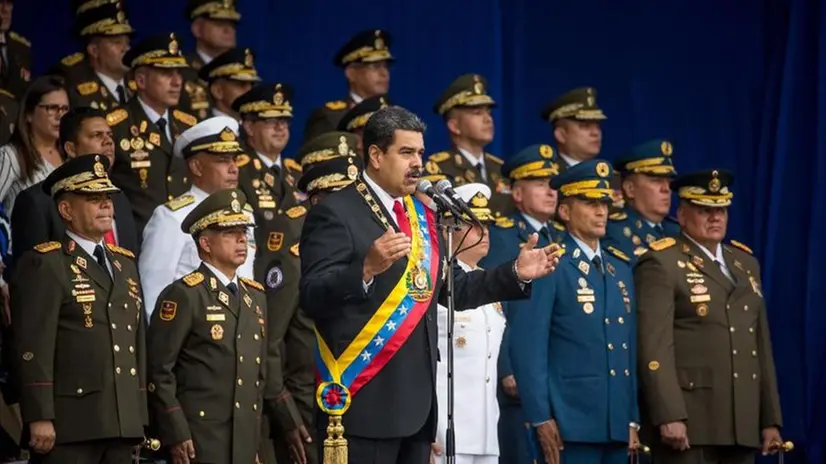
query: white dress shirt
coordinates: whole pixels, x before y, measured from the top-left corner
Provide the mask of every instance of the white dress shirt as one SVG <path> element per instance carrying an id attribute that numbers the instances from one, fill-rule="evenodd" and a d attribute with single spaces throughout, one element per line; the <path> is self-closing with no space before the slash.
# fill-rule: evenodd
<path id="1" fill-rule="evenodd" d="M 181 231 L 181 225 L 185 217 L 201 202 L 210 195 L 193 185 L 187 193 L 193 196 L 195 201 L 174 211 L 165 205 L 157 206 L 143 232 L 143 241 L 138 265 L 144 293 L 146 316 L 150 318 L 160 294 L 167 286 L 196 269 L 201 263 L 196 244 L 191 235 Z M 247 233 L 248 245 L 248 255 L 246 261 L 237 271 L 243 277 L 254 278 L 254 263 L 256 248 L 252 227 Z M 251 212 L 247 211 L 248 216 L 253 217 Z"/>
<path id="2" fill-rule="evenodd" d="M 540 221 L 524 212 L 520 212 L 525 219 L 528 224 L 532 227 L 535 232 L 539 233 L 543 227 L 547 228 L 547 224 L 540 223 Z"/>
<path id="3" fill-rule="evenodd" d="M 484 159 L 484 152 L 481 157 L 477 157 L 468 151 L 462 148 L 457 147 L 458 151 L 464 156 L 471 166 L 479 166 L 479 170 L 481 174 L 482 180 L 487 181 L 487 173 L 485 164 Z"/>
<path id="4" fill-rule="evenodd" d="M 169 117 L 169 113 L 168 109 L 164 111 L 163 115 L 160 115 L 142 101 L 141 97 L 137 97 L 137 99 L 147 116 L 153 123 L 157 124 L 157 121 L 162 118 L 166 120 L 166 126 L 165 130 L 167 139 L 171 144 L 172 140 L 170 122 Z"/>
<path id="5" fill-rule="evenodd" d="M 214 58 L 208 55 L 204 52 L 199 49 L 196 48 L 196 52 L 197 54 L 205 64 L 209 64 L 213 59 Z"/>
<path id="6" fill-rule="evenodd" d="M 256 152 L 258 157 L 266 168 L 270 169 L 273 165 L 277 165 L 279 168 L 283 168 L 282 159 L 281 155 L 279 154 L 274 161 L 269 157 L 260 153 L 261 152 Z"/>
<path id="7" fill-rule="evenodd" d="M 560 152 L 559 154 L 562 159 L 571 167 L 575 166 L 581 162 L 580 160 L 575 159 L 568 155 Z"/>
<path id="8" fill-rule="evenodd" d="M 238 287 L 238 275 L 237 271 L 231 279 L 213 265 L 209 263 L 202 261 L 202 262 L 216 277 L 220 283 L 226 287 L 228 287 L 230 283 L 235 283 Z"/>
<path id="9" fill-rule="evenodd" d="M 500 303 L 491 303 L 469 310 L 455 312 L 453 341 L 454 365 L 454 418 L 456 455 L 499 456 L 498 430 L 499 408 L 496 394 L 498 377 L 497 368 L 498 356 L 506 322 Z M 438 344 L 441 360 L 437 365 L 437 395 L 439 414 L 436 441 L 445 451 L 447 420 L 447 311 L 446 306 L 437 305 Z M 474 270 L 459 259 L 458 264 L 466 273 Z M 444 455 L 436 459 L 437 464 L 443 462 Z"/>
<path id="10" fill-rule="evenodd" d="M 117 91 L 117 87 L 120 86 L 122 87 L 124 92 L 126 92 L 126 87 L 123 80 L 117 81 L 106 75 L 96 71 L 96 74 L 102 82 L 106 88 L 115 99 L 119 101 L 120 97 Z"/>
<path id="11" fill-rule="evenodd" d="M 354 92 L 351 91 L 350 94 L 351 99 L 353 100 L 355 104 L 358 104 L 360 103 L 365 99 Z"/>
<path id="12" fill-rule="evenodd" d="M 70 238 L 76 242 L 78 246 L 82 249 L 97 262 L 94 251 L 97 246 L 101 246 L 106 254 L 106 243 L 102 240 L 97 243 L 81 236 L 74 232 L 67 229 L 66 233 Z M 106 261 L 106 267 L 110 277 L 113 276 L 112 265 L 107 254 Z"/>

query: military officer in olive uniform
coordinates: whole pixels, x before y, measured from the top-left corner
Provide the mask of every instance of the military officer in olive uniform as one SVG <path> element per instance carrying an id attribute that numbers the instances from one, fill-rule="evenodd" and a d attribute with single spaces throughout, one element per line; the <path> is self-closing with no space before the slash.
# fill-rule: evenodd
<path id="1" fill-rule="evenodd" d="M 124 54 L 123 63 L 134 71 L 138 94 L 125 105 L 107 114 L 107 122 L 112 129 L 116 146 L 115 160 L 111 175 L 114 183 L 124 192 L 131 202 L 140 238 L 146 224 L 155 208 L 185 192 L 189 187 L 189 181 L 183 160 L 173 156 L 173 145 L 179 134 L 197 122 L 194 116 L 172 108 L 178 103 L 182 85 L 181 70 L 187 67 L 175 35 L 171 33 L 148 37 Z"/>
<path id="2" fill-rule="evenodd" d="M 388 48 L 392 45 L 392 36 L 387 31 L 376 29 L 360 31 L 339 49 L 333 60 L 335 66 L 343 69 L 348 85 L 349 94 L 344 99 L 331 101 L 313 111 L 305 126 L 302 143 L 307 143 L 315 137 L 324 133 L 336 130 L 339 122 L 348 110 L 365 99 L 379 95 L 388 94 L 390 81 L 390 65 L 395 59 Z"/>
<path id="3" fill-rule="evenodd" d="M 183 71 L 184 77 L 184 90 L 179 107 L 186 112 L 194 115 L 200 120 L 209 117 L 212 104 L 207 83 L 198 76 L 199 72 L 203 66 L 210 63 L 213 59 L 236 46 L 236 28 L 241 16 L 235 6 L 235 0 L 188 0 L 185 10 L 185 15 L 191 23 L 191 30 L 196 42 L 195 51 L 186 57 L 190 68 Z"/>
<path id="4" fill-rule="evenodd" d="M 255 281 L 237 276 L 237 271 L 246 259 L 247 228 L 253 225 L 250 217 L 242 210 L 247 198 L 239 189 L 227 189 L 212 194 L 188 214 L 181 227 L 196 240 L 202 263 L 196 270 L 171 284 L 162 293 L 154 310 L 148 334 L 149 398 L 151 412 L 163 443 L 175 461 L 209 464 L 252 464 L 256 461 L 262 410 L 262 395 L 266 378 L 267 335 L 266 322 L 267 313 L 263 287 Z"/>
<path id="5" fill-rule="evenodd" d="M 347 111 L 340 121 L 336 130 L 353 133 L 358 137 L 358 143 L 356 153 L 363 158 L 362 134 L 364 127 L 371 116 L 378 110 L 389 106 L 393 106 L 393 104 L 387 95 L 378 95 L 363 100 Z"/>
<path id="6" fill-rule="evenodd" d="M 0 88 L 4 88 L 14 95 L 22 96 L 29 84 L 31 77 L 32 64 L 31 51 L 31 44 L 28 39 L 11 30 L 13 15 L 13 1 L 7 1 L 0 2 L 0 43 L 2 50 L 0 54 Z"/>
<path id="7" fill-rule="evenodd" d="M 308 157 L 306 162 L 302 163 L 303 173 L 297 184 L 298 189 L 306 194 L 310 205 L 316 205 L 329 194 L 345 188 L 356 180 L 363 169 L 362 157 L 351 155 L 346 156 L 326 156 L 315 159 Z M 324 135 L 318 137 L 311 143 L 322 149 L 337 150 L 341 142 L 339 134 L 331 133 L 334 135 Z M 349 148 L 356 140 L 353 133 L 344 136 Z M 320 150 L 307 146 L 307 154 Z"/>
<path id="8" fill-rule="evenodd" d="M 210 111 L 212 116 L 229 116 L 240 120 L 239 114 L 232 109 L 232 103 L 240 96 L 247 92 L 257 83 L 261 81 L 254 64 L 254 57 L 252 51 L 248 48 L 244 49 L 234 48 L 220 55 L 207 64 L 203 66 L 199 72 L 199 78 L 206 83 L 213 105 Z"/>
<path id="9" fill-rule="evenodd" d="M 520 245 L 528 241 L 530 234 L 539 233 L 538 246 L 546 246 L 551 243 L 560 243 L 564 232 L 564 226 L 554 219 L 557 206 L 557 192 L 550 187 L 550 180 L 559 173 L 558 159 L 551 145 L 532 145 L 523 149 L 507 161 L 503 167 L 503 174 L 510 180 L 512 201 L 517 211 L 509 216 L 498 218 L 495 225 L 490 230 L 491 245 L 489 254 L 481 261 L 484 268 L 492 267 L 515 258 L 519 253 Z"/>
<path id="10" fill-rule="evenodd" d="M 295 188 L 301 174 L 302 168 L 295 160 L 283 157 L 282 153 L 289 140 L 293 95 L 291 87 L 281 83 L 261 83 L 233 102 L 233 109 L 241 116 L 245 142 L 248 147 L 247 155 L 239 158 L 239 186 L 247 195 L 256 217 L 256 240 L 258 248 L 254 275 L 266 286 L 268 307 L 277 309 L 272 315 L 270 332 L 274 342 L 280 345 L 283 339 L 283 359 L 271 359 L 270 387 L 267 391 L 267 412 L 273 426 L 271 431 L 278 461 L 289 461 L 291 451 L 301 453 L 303 448 L 312 453 L 311 458 L 315 463 L 315 448 L 302 446 L 313 430 L 314 383 L 311 345 L 314 339 L 311 322 L 298 307 L 298 284 L 300 265 L 298 244 L 307 208 L 304 204 L 306 196 Z M 279 363 L 295 373 L 289 376 L 282 374 Z"/>
<path id="11" fill-rule="evenodd" d="M 0 145 L 5 144 L 8 142 L 14 130 L 17 119 L 19 108 L 16 97 L 7 90 L 0 88 Z"/>
<path id="12" fill-rule="evenodd" d="M 759 263 L 747 246 L 735 241 L 724 245 L 732 193 L 733 174 L 720 170 L 710 170 L 683 175 L 671 183 L 680 200 L 677 216 L 683 232 L 677 238 L 668 237 L 650 244 L 651 250 L 641 256 L 635 268 L 638 309 L 638 351 L 643 427 L 656 462 L 745 464 L 754 462 L 756 451 L 775 452 L 782 446 L 779 430 L 782 422 L 765 301 L 763 297 Z"/>
<path id="13" fill-rule="evenodd" d="M 108 3 L 90 8 L 82 8 L 76 18 L 76 35 L 85 42 L 85 53 L 79 52 L 65 57 L 50 73 L 61 75 L 65 79 L 71 107 L 85 106 L 107 111 L 124 104 L 133 94 L 135 81 L 130 81 L 127 76 L 128 68 L 122 61 L 123 56 L 129 48 L 131 35 L 134 31 L 119 3 Z"/>
<path id="14" fill-rule="evenodd" d="M 492 191 L 491 207 L 496 217 L 507 216 L 514 211 L 507 179 L 503 177 L 501 171 L 503 160 L 484 151 L 484 147 L 494 140 L 494 123 L 491 111 L 497 103 L 487 93 L 487 80 L 478 74 L 465 74 L 454 80 L 437 101 L 433 110 L 444 119 L 454 148 L 431 155 L 425 166 L 427 179 L 435 183 L 442 178 L 446 178 L 456 185 L 479 182 L 489 185 Z"/>
<path id="15" fill-rule="evenodd" d="M 107 177 L 108 159 L 102 155 L 87 155 L 67 160 L 43 182 L 43 190 L 55 199 L 56 206 L 67 228 L 63 241 L 46 242 L 23 254 L 16 263 L 11 290 L 21 414 L 25 425 L 24 440 L 33 452 L 32 463 L 62 463 L 71 462 L 120 464 L 130 461 L 133 447 L 142 443 L 148 419 L 146 397 L 144 318 L 142 308 L 142 295 L 134 254 L 122 248 L 104 244 L 104 234 L 112 228 L 113 209 L 110 195 L 119 191 Z"/>
<path id="16" fill-rule="evenodd" d="M 678 222 L 668 216 L 671 205 L 671 195 L 670 182 L 676 174 L 672 160 L 673 146 L 666 140 L 658 139 L 644 143 L 633 148 L 614 162 L 615 169 L 621 173 L 623 194 L 625 205 L 623 209 L 610 215 L 605 242 L 615 246 L 631 257 L 634 264 L 639 256 L 647 251 L 650 243 L 668 236 L 677 236 L 680 231 Z"/>

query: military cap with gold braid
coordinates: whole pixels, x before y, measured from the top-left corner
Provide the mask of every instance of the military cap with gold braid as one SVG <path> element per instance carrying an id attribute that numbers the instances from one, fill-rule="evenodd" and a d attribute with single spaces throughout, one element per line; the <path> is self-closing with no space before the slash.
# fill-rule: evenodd
<path id="1" fill-rule="evenodd" d="M 627 153 L 619 157 L 613 164 L 614 168 L 624 176 L 637 173 L 657 177 L 672 177 L 676 176 L 676 171 L 673 165 L 672 159 L 673 147 L 669 141 L 661 139 L 657 139 L 648 141 L 634 147 Z"/>
<path id="2" fill-rule="evenodd" d="M 366 125 L 368 120 L 376 111 L 393 105 L 387 95 L 379 95 L 365 99 L 357 104 L 346 113 L 340 121 L 336 130 L 343 131 L 352 131 L 361 129 Z"/>
<path id="3" fill-rule="evenodd" d="M 183 232 L 194 236 L 209 228 L 215 229 L 235 227 L 239 226 L 254 227 L 254 221 L 244 210 L 247 200 L 246 196 L 240 189 L 224 189 L 212 194 L 196 206 L 184 219 L 181 226 Z"/>
<path id="4" fill-rule="evenodd" d="M 121 7 L 121 3 L 107 3 L 95 8 L 85 10 L 77 15 L 75 23 L 75 28 L 76 34 L 81 37 L 132 35 L 134 31 L 129 22 L 126 13 Z"/>
<path id="5" fill-rule="evenodd" d="M 503 164 L 502 171 L 503 175 L 513 180 L 550 178 L 559 174 L 559 165 L 557 161 L 556 153 L 550 145 L 543 144 L 541 145 L 532 145 L 524 148 L 515 155 L 511 157 Z"/>
<path id="6" fill-rule="evenodd" d="M 490 107 L 495 107 L 496 103 L 487 93 L 487 82 L 485 78 L 477 74 L 465 74 L 455 79 L 436 102 L 433 108 L 435 113 L 444 116 L 447 112 L 456 107 L 475 107 L 479 106 Z"/>
<path id="7" fill-rule="evenodd" d="M 556 190 L 562 198 L 578 198 L 586 200 L 599 200 L 609 203 L 613 201 L 612 196 L 614 191 L 609 184 L 613 173 L 609 163 L 600 158 L 580 163 L 568 169 L 559 175 L 552 178 L 551 187 Z"/>
<path id="8" fill-rule="evenodd" d="M 182 54 L 180 44 L 174 33 L 149 36 L 128 50 L 123 56 L 122 63 L 129 68 L 134 69 L 140 66 L 146 66 L 160 68 L 187 68 L 188 65 L 185 58 Z"/>
<path id="9" fill-rule="evenodd" d="M 491 190 L 488 185 L 479 183 L 472 183 L 468 184 L 464 184 L 455 188 L 456 192 L 469 207 L 476 217 L 484 224 L 494 224 L 496 220 L 489 206 L 491 194 Z M 447 212 L 446 215 L 451 216 L 451 212 Z"/>
<path id="10" fill-rule="evenodd" d="M 392 36 L 386 31 L 376 29 L 362 31 L 355 35 L 344 45 L 339 49 L 334 58 L 334 65 L 342 68 L 353 63 L 368 63 L 384 61 L 394 61 L 395 59 L 391 54 L 389 48 L 392 43 Z"/>
<path id="11" fill-rule="evenodd" d="M 731 172 L 724 170 L 706 170 L 686 174 L 678 177 L 671 184 L 671 189 L 677 192 L 678 197 L 696 205 L 710 207 L 729 207 L 734 194 L 730 189 L 735 179 Z"/>
<path id="12" fill-rule="evenodd" d="M 106 156 L 95 154 L 90 154 L 69 159 L 51 173 L 43 182 L 42 189 L 48 195 L 55 197 L 64 193 L 92 194 L 107 193 L 113 193 L 121 191 L 111 181 L 108 176 L 109 160 Z"/>
<path id="13" fill-rule="evenodd" d="M 284 118 L 293 118 L 293 109 L 291 102 L 293 95 L 292 87 L 286 84 L 278 83 L 273 84 L 269 83 L 261 83 L 251 89 L 237 98 L 232 105 L 232 109 L 237 112 L 243 117 L 251 117 L 261 119 Z"/>
<path id="14" fill-rule="evenodd" d="M 212 83 L 219 79 L 226 79 L 243 82 L 259 82 L 261 80 L 254 65 L 254 56 L 252 52 L 249 48 L 233 48 L 216 57 L 209 63 L 203 66 L 199 71 L 198 75 L 200 79 L 208 83 Z"/>
<path id="15" fill-rule="evenodd" d="M 80 15 L 80 14 L 93 9 L 106 5 L 120 2 L 120 0 L 72 0 L 72 8 L 76 15 Z"/>
<path id="16" fill-rule="evenodd" d="M 597 93 L 595 89 L 591 87 L 585 87 L 572 90 L 564 94 L 559 97 L 542 111 L 541 116 L 543 120 L 553 123 L 561 119 L 572 119 L 582 121 L 601 121 L 606 119 L 604 112 L 597 105 L 596 99 Z"/>
<path id="17" fill-rule="evenodd" d="M 237 155 L 245 153 L 238 140 L 239 124 L 235 119 L 227 116 L 217 116 L 205 120 L 186 130 L 176 140 L 173 150 L 174 155 L 186 159 L 200 153 L 205 153 L 213 155 Z"/>
<path id="18" fill-rule="evenodd" d="M 355 181 L 362 169 L 361 161 L 354 151 L 358 143 L 357 136 L 351 133 L 338 131 L 322 134 L 312 139 L 301 147 L 297 156 L 301 160 L 302 170 L 302 175 L 297 184 L 299 190 L 310 195 L 319 191 L 334 191 L 346 187 Z"/>
<path id="19" fill-rule="evenodd" d="M 192 21 L 201 17 L 216 20 L 226 20 L 234 22 L 238 22 L 241 17 L 240 13 L 236 9 L 234 0 L 191 0 L 187 3 L 185 14 L 188 20 Z"/>

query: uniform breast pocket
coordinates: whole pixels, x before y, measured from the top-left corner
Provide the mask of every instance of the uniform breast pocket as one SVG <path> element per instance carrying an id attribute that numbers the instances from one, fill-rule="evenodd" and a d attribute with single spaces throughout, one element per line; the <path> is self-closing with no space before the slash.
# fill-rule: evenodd
<path id="1" fill-rule="evenodd" d="M 696 390 L 709 389 L 712 387 L 712 372 L 710 368 L 706 367 L 688 367 L 684 368 L 678 368 L 677 372 L 679 385 L 684 392 L 692 392 Z"/>

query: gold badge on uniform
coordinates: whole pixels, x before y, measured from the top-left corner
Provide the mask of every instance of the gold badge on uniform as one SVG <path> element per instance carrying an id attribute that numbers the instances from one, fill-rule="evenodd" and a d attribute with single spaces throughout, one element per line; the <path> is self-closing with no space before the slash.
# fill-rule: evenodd
<path id="1" fill-rule="evenodd" d="M 455 154 L 454 157 L 454 161 L 457 166 L 462 166 L 462 156 L 459 154 Z"/>
<path id="2" fill-rule="evenodd" d="M 573 252 L 572 257 L 575 259 L 579 258 L 581 254 L 581 250 L 578 248 Z"/>
<path id="3" fill-rule="evenodd" d="M 217 288 L 217 280 L 215 277 L 211 277 L 209 281 L 210 287 L 213 291 L 214 290 Z"/>
<path id="4" fill-rule="evenodd" d="M 245 304 L 249 307 L 251 307 L 252 302 L 252 298 L 248 295 L 245 295 L 243 299 L 244 299 Z"/>
<path id="5" fill-rule="evenodd" d="M 84 258 L 80 257 L 77 257 L 76 260 L 77 265 L 84 269 L 88 268 L 87 267 L 87 262 Z"/>
<path id="6" fill-rule="evenodd" d="M 590 315 L 591 314 L 594 312 L 594 306 L 592 303 L 588 302 L 583 305 L 583 310 L 585 313 Z"/>
<path id="7" fill-rule="evenodd" d="M 279 251 L 283 245 L 283 241 L 284 235 L 280 232 L 270 232 L 268 237 L 267 246 L 268 250 L 273 251 Z"/>
<path id="8" fill-rule="evenodd" d="M 588 263 L 584 261 L 580 261 L 578 265 L 579 270 L 585 274 L 587 275 L 589 273 L 590 267 Z"/>
<path id="9" fill-rule="evenodd" d="M 139 131 L 138 127 L 134 125 L 133 125 L 130 127 L 130 131 L 131 135 L 135 137 L 138 136 L 140 132 Z M 128 144 L 128 141 L 127 142 Z"/>
<path id="10" fill-rule="evenodd" d="M 163 301 L 161 307 L 160 319 L 167 322 L 171 321 L 175 318 L 177 309 L 177 303 L 170 301 Z"/>
<path id="11" fill-rule="evenodd" d="M 650 362 L 649 362 L 648 366 L 649 370 L 654 371 L 658 370 L 660 366 L 659 362 L 655 360 Z"/>
<path id="12" fill-rule="evenodd" d="M 632 233 L 630 228 L 626 226 L 623 230 L 623 234 L 627 237 L 631 237 L 631 235 Z"/>
<path id="13" fill-rule="evenodd" d="M 635 234 L 632 238 L 632 242 L 635 246 L 639 246 L 641 245 L 641 241 L 639 237 L 636 235 Z"/>
<path id="14" fill-rule="evenodd" d="M 471 182 L 475 182 L 476 178 L 476 173 L 473 171 L 469 169 L 465 171 L 465 177 Z"/>
<path id="15" fill-rule="evenodd" d="M 128 151 L 130 148 L 130 141 L 124 138 L 119 141 L 121 150 L 126 151 Z"/>
<path id="16" fill-rule="evenodd" d="M 28 351 L 24 353 L 23 352 L 22 359 L 25 361 L 30 361 L 34 358 L 34 354 L 31 352 Z"/>
<path id="17" fill-rule="evenodd" d="M 218 324 L 214 324 L 211 328 L 210 332 L 213 340 L 223 340 L 224 330 L 222 326 Z"/>
<path id="18" fill-rule="evenodd" d="M 691 288 L 691 293 L 695 294 L 696 295 L 708 293 L 708 288 L 702 285 L 699 284 L 695 285 Z"/>
<path id="19" fill-rule="evenodd" d="M 696 311 L 698 316 L 703 317 L 707 316 L 708 314 L 708 309 L 709 311 L 708 305 L 704 304 L 700 304 L 699 306 L 698 304 Z"/>
<path id="20" fill-rule="evenodd" d="M 703 267 L 703 259 L 698 256 L 693 256 L 692 259 L 692 263 L 701 268 Z"/>
<path id="21" fill-rule="evenodd" d="M 613 276 L 614 274 L 615 276 L 615 269 L 611 263 L 607 263 L 606 266 L 607 271 Z"/>
<path id="22" fill-rule="evenodd" d="M 290 251 L 294 256 L 299 257 L 299 244 L 297 243 L 290 247 Z"/>
<path id="23" fill-rule="evenodd" d="M 221 313 L 222 314 L 206 314 L 206 321 L 211 322 L 221 322 L 226 320 L 226 318 L 225 314 Z"/>
<path id="24" fill-rule="evenodd" d="M 456 343 L 457 347 L 461 347 L 459 348 L 466 346 L 467 342 L 467 341 L 464 336 L 460 336 L 456 339 Z"/>
<path id="25" fill-rule="evenodd" d="M 753 276 L 749 276 L 749 278 L 752 288 L 754 292 L 755 293 L 762 298 L 763 297 L 762 292 L 760 288 L 760 284 L 758 283 L 756 278 Z"/>
<path id="26" fill-rule="evenodd" d="M 160 134 L 158 133 L 154 133 L 154 132 L 149 134 L 149 142 L 153 144 L 153 145 L 160 146 L 161 144 Z"/>
<path id="27" fill-rule="evenodd" d="M 266 173 L 264 177 L 264 182 L 271 187 L 273 187 L 275 178 L 274 177 L 271 173 Z"/>
<path id="28" fill-rule="evenodd" d="M 120 262 L 116 260 L 113 260 L 113 264 L 115 268 L 119 271 L 123 270 L 122 269 L 122 266 Z"/>
<path id="29" fill-rule="evenodd" d="M 220 301 L 226 305 L 228 306 L 229 304 L 229 295 L 221 291 L 218 296 L 219 296 L 219 301 Z"/>
<path id="30" fill-rule="evenodd" d="M 677 263 L 678 267 L 683 268 L 685 268 L 686 267 L 686 263 L 680 260 L 678 260 Z"/>

